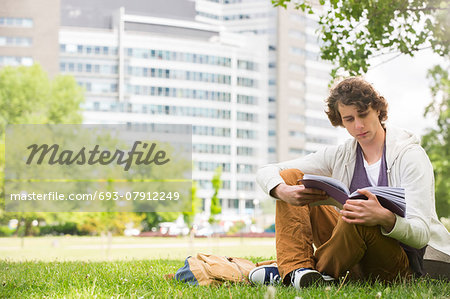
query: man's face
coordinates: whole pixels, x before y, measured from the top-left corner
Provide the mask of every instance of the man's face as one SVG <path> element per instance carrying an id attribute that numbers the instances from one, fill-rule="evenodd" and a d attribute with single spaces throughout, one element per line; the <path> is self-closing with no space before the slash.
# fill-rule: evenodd
<path id="1" fill-rule="evenodd" d="M 378 118 L 379 112 L 375 110 L 370 107 L 365 111 L 358 111 L 357 107 L 353 105 L 348 105 L 338 104 L 338 109 L 340 113 L 343 125 L 351 136 L 352 136 L 361 144 L 368 144 L 373 141 L 376 135 L 382 133 L 383 129 L 380 122 Z"/>

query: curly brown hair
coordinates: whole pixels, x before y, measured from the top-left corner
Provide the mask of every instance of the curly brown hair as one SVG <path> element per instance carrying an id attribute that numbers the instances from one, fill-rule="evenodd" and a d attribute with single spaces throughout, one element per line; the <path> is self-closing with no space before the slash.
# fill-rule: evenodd
<path id="1" fill-rule="evenodd" d="M 360 77 L 349 77 L 339 82 L 333 87 L 330 90 L 330 95 L 326 100 L 327 108 L 326 113 L 330 121 L 333 126 L 343 126 L 342 119 L 338 109 L 338 104 L 349 105 L 353 105 L 357 107 L 358 111 L 362 112 L 368 110 L 370 107 L 379 112 L 379 120 L 384 128 L 384 123 L 387 119 L 387 111 L 388 105 L 386 99 L 375 90 L 372 85 Z"/>

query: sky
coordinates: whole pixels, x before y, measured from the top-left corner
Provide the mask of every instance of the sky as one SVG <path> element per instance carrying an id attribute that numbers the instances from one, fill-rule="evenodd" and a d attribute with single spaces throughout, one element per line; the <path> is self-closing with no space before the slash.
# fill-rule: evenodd
<path id="1" fill-rule="evenodd" d="M 429 79 L 426 78 L 427 70 L 433 66 L 442 62 L 442 58 L 428 50 L 425 50 L 418 53 L 415 57 L 411 57 L 404 55 L 398 57 L 386 63 L 378 65 L 381 61 L 374 61 L 373 66 L 379 65 L 373 68 L 364 76 L 375 88 L 379 93 L 385 97 L 389 104 L 388 113 L 388 122 L 393 125 L 404 128 L 420 136 L 425 135 L 426 129 L 435 126 L 435 119 L 432 117 L 423 118 L 423 114 L 425 107 L 431 102 L 431 95 L 429 87 Z M 350 136 L 342 129 L 339 137 L 340 141 L 347 139 Z"/>

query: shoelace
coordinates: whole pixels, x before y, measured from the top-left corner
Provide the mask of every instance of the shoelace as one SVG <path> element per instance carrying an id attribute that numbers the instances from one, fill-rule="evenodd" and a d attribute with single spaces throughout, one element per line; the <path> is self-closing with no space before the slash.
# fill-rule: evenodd
<path id="1" fill-rule="evenodd" d="M 278 275 L 274 275 L 273 273 L 269 273 L 269 280 L 270 284 L 273 284 L 278 283 L 281 277 Z"/>

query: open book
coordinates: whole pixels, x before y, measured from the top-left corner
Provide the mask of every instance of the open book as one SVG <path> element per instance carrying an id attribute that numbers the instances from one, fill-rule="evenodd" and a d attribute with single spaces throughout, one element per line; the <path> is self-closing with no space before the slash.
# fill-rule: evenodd
<path id="1" fill-rule="evenodd" d="M 311 175 L 305 174 L 302 180 L 298 180 L 306 187 L 319 189 L 325 191 L 330 197 L 329 199 L 315 202 L 310 204 L 310 206 L 325 205 L 332 205 L 342 209 L 343 203 L 344 205 L 347 199 L 367 199 L 367 196 L 361 194 L 356 191 L 351 194 L 346 185 L 339 181 L 333 178 L 323 176 Z M 383 207 L 404 218 L 406 209 L 405 196 L 405 192 L 403 188 L 382 186 L 372 186 L 370 187 L 360 188 L 367 190 L 376 195 L 378 200 Z"/>

